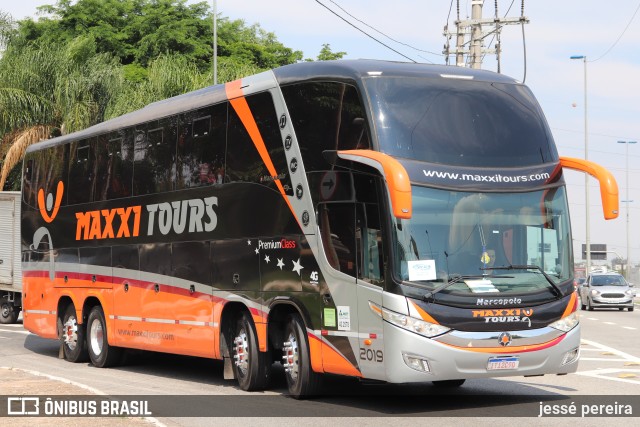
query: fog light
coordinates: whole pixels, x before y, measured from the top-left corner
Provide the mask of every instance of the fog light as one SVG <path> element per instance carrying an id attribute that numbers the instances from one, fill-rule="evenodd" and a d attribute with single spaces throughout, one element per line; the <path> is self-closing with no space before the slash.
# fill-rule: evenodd
<path id="1" fill-rule="evenodd" d="M 430 372 L 429 364 L 427 360 L 421 357 L 411 354 L 403 353 L 402 355 L 406 365 L 415 370 L 422 372 Z"/>
<path id="2" fill-rule="evenodd" d="M 578 347 L 571 350 L 564 355 L 563 359 L 561 364 L 564 365 L 571 363 L 575 361 L 579 358 L 580 351 L 579 347 Z"/>

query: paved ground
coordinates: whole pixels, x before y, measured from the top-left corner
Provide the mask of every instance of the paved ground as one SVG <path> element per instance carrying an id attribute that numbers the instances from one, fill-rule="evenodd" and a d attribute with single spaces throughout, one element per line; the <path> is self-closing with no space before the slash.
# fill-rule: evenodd
<path id="1" fill-rule="evenodd" d="M 0 375 L 1 381 L 0 394 L 14 397 L 41 395 L 53 396 L 66 395 L 100 395 L 99 391 L 88 389 L 61 379 L 57 379 L 17 369 L 0 369 Z M 148 427 L 156 424 L 153 419 L 148 419 L 129 417 L 92 417 L 88 418 L 72 417 L 31 417 L 27 418 L 11 417 L 9 424 L 13 427 L 53 426 L 80 427 L 133 426 Z"/>

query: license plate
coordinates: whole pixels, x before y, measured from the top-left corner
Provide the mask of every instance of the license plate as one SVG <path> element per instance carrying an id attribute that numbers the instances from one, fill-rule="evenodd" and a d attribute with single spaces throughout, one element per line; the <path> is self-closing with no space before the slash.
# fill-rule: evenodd
<path id="1" fill-rule="evenodd" d="M 512 356 L 507 357 L 500 357 L 490 358 L 487 366 L 487 370 L 506 370 L 517 369 L 519 365 L 519 361 L 518 357 Z"/>

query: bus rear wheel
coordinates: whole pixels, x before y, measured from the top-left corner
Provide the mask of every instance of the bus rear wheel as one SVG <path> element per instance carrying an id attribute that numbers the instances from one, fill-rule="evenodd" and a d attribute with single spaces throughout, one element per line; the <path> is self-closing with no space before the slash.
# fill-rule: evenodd
<path id="1" fill-rule="evenodd" d="M 58 326 L 60 333 L 60 338 L 64 356 L 66 360 L 75 363 L 86 361 L 88 357 L 85 336 L 85 330 L 84 325 L 78 323 L 74 304 L 69 304 L 66 309 L 63 316 L 59 321 Z"/>
<path id="2" fill-rule="evenodd" d="M 283 345 L 283 364 L 288 387 L 289 394 L 296 399 L 302 399 L 317 394 L 319 390 L 321 381 L 321 376 L 313 371 L 311 367 L 310 352 L 307 338 L 306 329 L 302 320 L 298 314 L 290 314 L 285 331 L 285 341 Z"/>
<path id="3" fill-rule="evenodd" d="M 100 306 L 96 306 L 91 309 L 87 323 L 87 347 L 91 363 L 98 368 L 105 368 L 115 365 L 120 359 L 122 351 L 120 348 L 109 345 L 107 337 L 108 337 L 107 328 L 103 310 Z"/>
<path id="4" fill-rule="evenodd" d="M 237 321 L 233 335 L 232 347 L 233 365 L 234 374 L 237 379 L 241 389 L 247 391 L 261 390 L 267 387 L 270 379 L 271 365 L 271 360 L 268 352 L 260 352 L 255 327 L 251 318 L 247 312 L 243 312 Z"/>

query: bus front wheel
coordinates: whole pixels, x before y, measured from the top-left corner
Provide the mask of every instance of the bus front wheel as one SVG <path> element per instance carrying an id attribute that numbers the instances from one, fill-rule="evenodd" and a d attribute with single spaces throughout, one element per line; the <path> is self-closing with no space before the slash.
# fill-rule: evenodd
<path id="1" fill-rule="evenodd" d="M 252 320 L 250 316 L 247 312 L 243 312 L 237 321 L 234 331 L 232 345 L 233 367 L 234 373 L 242 390 L 249 391 L 260 390 L 266 388 L 269 382 L 271 369 L 270 368 L 271 360 L 268 352 L 260 352 L 259 349 L 256 331 Z"/>
<path id="2" fill-rule="evenodd" d="M 311 367 L 310 353 L 305 326 L 301 318 L 298 314 L 290 314 L 285 331 L 285 336 L 286 340 L 283 345 L 283 356 L 282 356 L 289 393 L 293 397 L 297 399 L 302 399 L 317 394 L 320 386 L 321 376 L 313 371 Z"/>
<path id="3" fill-rule="evenodd" d="M 63 316 L 59 321 L 58 326 L 60 333 L 60 338 L 65 359 L 74 363 L 86 361 L 88 357 L 85 336 L 85 332 L 84 325 L 78 323 L 78 321 L 75 308 L 73 304 L 69 304 L 66 309 Z"/>
<path id="4" fill-rule="evenodd" d="M 99 368 L 109 367 L 114 365 L 120 360 L 121 352 L 121 348 L 110 346 L 107 339 L 107 327 L 103 310 L 100 306 L 96 306 L 91 309 L 87 323 L 87 346 L 90 359 L 92 364 Z"/>

